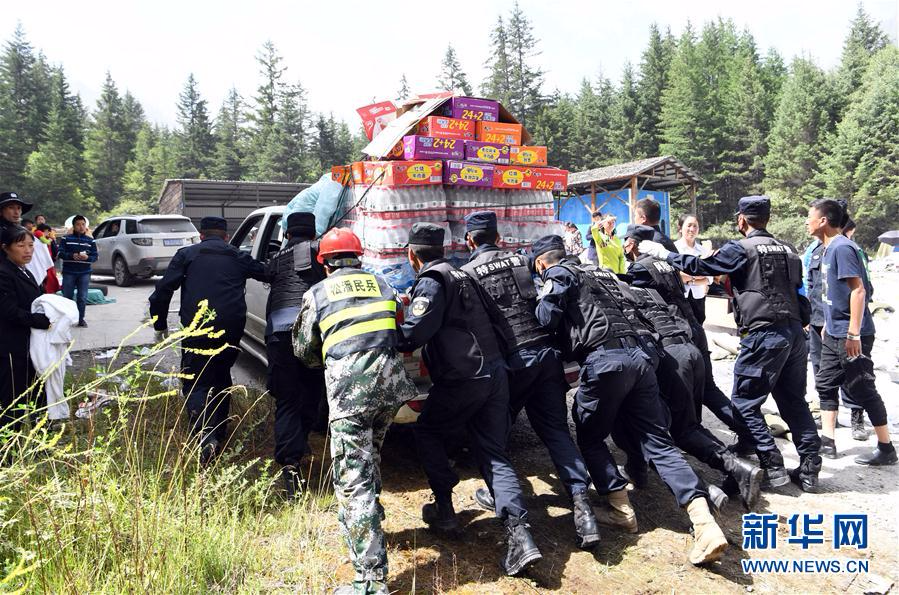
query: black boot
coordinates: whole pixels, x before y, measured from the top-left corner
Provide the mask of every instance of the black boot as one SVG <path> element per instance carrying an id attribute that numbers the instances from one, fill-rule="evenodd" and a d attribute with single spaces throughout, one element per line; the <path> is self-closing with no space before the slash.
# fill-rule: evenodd
<path id="1" fill-rule="evenodd" d="M 461 534 L 462 530 L 454 509 L 451 497 L 449 498 L 438 498 L 436 502 L 425 504 L 422 509 L 422 519 L 432 531 L 443 533 L 453 537 Z"/>
<path id="2" fill-rule="evenodd" d="M 863 409 L 855 408 L 851 410 L 851 418 L 852 438 L 857 441 L 865 441 L 869 438 L 869 433 L 865 426 L 865 413 Z"/>
<path id="3" fill-rule="evenodd" d="M 200 467 L 205 468 L 211 466 L 220 451 L 220 443 L 215 438 L 211 438 L 203 441 L 200 451 L 199 459 Z"/>
<path id="4" fill-rule="evenodd" d="M 518 575 L 530 565 L 543 558 L 529 530 L 529 525 L 519 519 L 507 519 L 505 523 L 507 532 L 507 550 L 502 566 L 507 575 L 512 576 Z"/>
<path id="5" fill-rule="evenodd" d="M 723 489 L 713 484 L 708 485 L 709 500 L 716 513 L 720 514 L 729 501 L 729 498 Z"/>
<path id="6" fill-rule="evenodd" d="M 474 499 L 478 506 L 488 511 L 493 512 L 495 511 L 495 501 L 492 495 L 487 488 L 478 488 L 475 493 Z"/>
<path id="7" fill-rule="evenodd" d="M 637 463 L 632 463 L 629 459 L 623 468 L 624 474 L 631 483 L 638 489 L 643 489 L 647 487 L 648 483 L 648 467 L 642 460 Z"/>
<path id="8" fill-rule="evenodd" d="M 790 482 L 790 478 L 784 466 L 784 461 L 781 453 L 776 448 L 772 451 L 757 451 L 761 468 L 765 471 L 766 479 L 762 486 L 768 489 L 785 485 Z"/>
<path id="9" fill-rule="evenodd" d="M 739 490 L 741 500 L 746 510 L 751 510 L 757 503 L 764 474 L 761 468 L 741 459 L 731 452 L 725 450 L 721 455 L 725 472 L 733 478 Z"/>
<path id="10" fill-rule="evenodd" d="M 822 465 L 822 460 L 820 456 L 802 456 L 798 467 L 790 471 L 790 479 L 801 488 L 804 492 L 815 493 L 819 492 L 818 476 Z"/>
<path id="11" fill-rule="evenodd" d="M 591 549 L 599 543 L 600 537 L 598 523 L 586 492 L 583 492 L 572 495 L 574 524 L 578 540 L 578 547 L 582 549 Z"/>
<path id="12" fill-rule="evenodd" d="M 756 454 L 754 443 L 751 440 L 738 437 L 737 441 L 733 444 L 730 445 L 726 448 L 738 456 L 747 457 Z"/>
<path id="13" fill-rule="evenodd" d="M 294 465 L 286 465 L 281 468 L 282 479 L 284 483 L 285 492 L 285 496 L 288 501 L 293 501 L 298 499 L 302 496 L 303 490 L 302 486 L 303 482 L 302 476 L 298 468 Z"/>
<path id="14" fill-rule="evenodd" d="M 861 455 L 855 458 L 855 463 L 860 465 L 873 466 L 883 466 L 897 464 L 897 454 L 895 449 L 891 442 L 883 443 L 878 442 L 876 449 L 868 455 Z"/>
<path id="15" fill-rule="evenodd" d="M 819 454 L 823 457 L 831 459 L 835 459 L 839 457 L 835 444 L 835 440 L 826 436 L 821 436 L 821 446 L 819 452 Z"/>

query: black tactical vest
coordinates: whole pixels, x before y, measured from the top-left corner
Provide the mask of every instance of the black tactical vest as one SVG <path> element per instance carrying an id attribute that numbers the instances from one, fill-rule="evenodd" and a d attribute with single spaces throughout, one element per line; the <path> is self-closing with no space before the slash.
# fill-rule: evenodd
<path id="1" fill-rule="evenodd" d="M 470 379 L 485 375 L 487 363 L 503 358 L 491 320 L 475 279 L 441 259 L 420 273 L 418 278 L 430 277 L 440 282 L 446 293 L 446 305 L 443 323 L 439 331 L 422 349 L 422 356 L 433 381 Z"/>
<path id="2" fill-rule="evenodd" d="M 379 348 L 394 348 L 397 343 L 396 309 L 397 303 L 393 289 L 380 277 L 357 268 L 340 269 L 312 287 L 323 344 L 323 356 L 330 358 L 342 358 L 349 354 Z"/>
<path id="3" fill-rule="evenodd" d="M 325 278 L 324 270 L 315 258 L 318 250 L 318 242 L 304 241 L 285 248 L 274 255 L 267 263 L 267 276 L 269 280 L 270 286 L 267 308 L 267 316 L 280 309 L 290 307 L 297 307 L 301 304 L 303 295 L 314 285 Z"/>
<path id="4" fill-rule="evenodd" d="M 689 322 L 680 317 L 679 309 L 667 303 L 655 289 L 631 287 L 630 289 L 638 300 L 637 304 L 640 310 L 663 341 L 669 339 L 682 338 L 686 340 L 692 339 L 692 332 Z"/>
<path id="5" fill-rule="evenodd" d="M 648 271 L 653 281 L 654 289 L 660 294 L 664 301 L 677 307 L 681 315 L 689 322 L 698 324 L 692 309 L 685 296 L 686 289 L 678 271 L 665 261 L 648 255 L 642 255 L 637 261 Z"/>
<path id="6" fill-rule="evenodd" d="M 623 298 L 620 303 L 622 311 L 640 338 L 651 343 L 659 340 L 660 336 L 653 327 L 652 322 L 646 317 L 646 313 L 642 309 L 641 300 L 632 292 L 632 288 L 624 282 L 619 279 L 618 286 Z"/>
<path id="7" fill-rule="evenodd" d="M 733 277 L 735 300 L 735 318 L 742 332 L 759 328 L 772 324 L 785 323 L 791 320 L 801 321 L 797 289 L 802 284 L 802 265 L 801 258 L 775 239 L 767 235 L 756 235 L 739 241 L 747 256 L 747 263 L 739 280 Z"/>
<path id="8" fill-rule="evenodd" d="M 502 313 L 508 324 L 504 329 L 507 346 L 510 352 L 548 340 L 550 335 L 539 323 L 535 315 L 537 291 L 525 256 L 506 253 L 496 250 L 489 250 L 477 255 L 479 256 L 460 268 L 475 277 Z"/>
<path id="9" fill-rule="evenodd" d="M 563 320 L 568 337 L 568 341 L 564 341 L 565 358 L 581 361 L 594 350 L 602 345 L 608 339 L 629 336 L 636 338 L 637 334 L 620 306 L 624 303 L 624 297 L 619 287 L 616 275 L 590 264 L 575 264 L 569 261 L 559 264 L 577 278 L 578 288 L 578 300 L 568 304 L 566 314 Z"/>

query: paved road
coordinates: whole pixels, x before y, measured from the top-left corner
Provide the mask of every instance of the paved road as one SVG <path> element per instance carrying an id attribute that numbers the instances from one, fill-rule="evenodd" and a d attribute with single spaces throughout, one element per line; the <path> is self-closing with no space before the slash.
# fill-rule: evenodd
<path id="1" fill-rule="evenodd" d="M 137 280 L 132 287 L 122 288 L 115 285 L 112 277 L 93 276 L 92 285 L 107 287 L 107 297 L 115 299 L 116 303 L 99 305 L 88 305 L 86 312 L 87 328 L 75 328 L 73 352 L 87 350 L 99 352 L 116 347 L 121 343 L 130 346 L 150 344 L 154 342 L 154 333 L 151 326 L 140 328 L 148 319 L 148 306 L 147 299 L 154 289 L 154 280 Z M 235 383 L 264 390 L 266 369 L 258 360 L 246 355 L 241 355 L 232 373 Z M 179 305 L 180 292 L 176 292 L 170 307 L 169 325 L 176 324 Z"/>

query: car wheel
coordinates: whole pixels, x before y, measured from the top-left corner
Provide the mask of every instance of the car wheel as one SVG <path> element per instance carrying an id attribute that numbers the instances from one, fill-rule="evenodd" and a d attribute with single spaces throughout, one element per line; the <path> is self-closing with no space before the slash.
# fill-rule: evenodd
<path id="1" fill-rule="evenodd" d="M 113 264 L 113 269 L 116 285 L 120 287 L 127 287 L 133 285 L 134 277 L 129 270 L 126 261 L 120 256 L 115 256 Z"/>

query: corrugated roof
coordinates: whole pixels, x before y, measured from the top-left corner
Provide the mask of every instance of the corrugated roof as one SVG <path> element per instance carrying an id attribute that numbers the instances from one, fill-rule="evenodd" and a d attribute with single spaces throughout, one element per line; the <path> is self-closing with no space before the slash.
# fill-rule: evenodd
<path id="1" fill-rule="evenodd" d="M 182 199 L 194 201 L 210 199 L 217 202 L 250 201 L 262 203 L 286 203 L 302 190 L 311 185 L 307 183 L 272 182 L 240 180 L 175 179 L 166 179 L 159 198 L 166 194 L 167 189 L 174 183 L 181 183 Z"/>
<path id="2" fill-rule="evenodd" d="M 648 188 L 680 185 L 686 183 L 701 183 L 700 177 L 682 163 L 672 156 L 657 156 L 623 163 L 610 165 L 581 172 L 569 173 L 568 188 L 581 187 L 593 184 L 598 184 L 629 179 L 635 176 L 648 176 L 650 181 L 644 186 Z"/>

